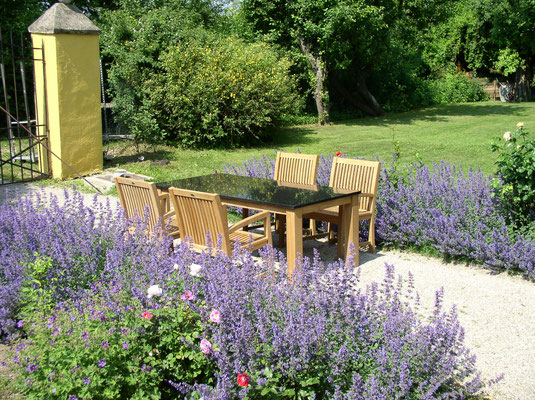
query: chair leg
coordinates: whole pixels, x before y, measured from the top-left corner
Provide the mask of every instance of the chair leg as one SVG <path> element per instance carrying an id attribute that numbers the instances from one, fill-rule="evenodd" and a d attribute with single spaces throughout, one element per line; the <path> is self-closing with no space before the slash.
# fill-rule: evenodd
<path id="1" fill-rule="evenodd" d="M 331 245 L 335 243 L 336 241 L 334 232 L 333 228 L 333 224 L 329 222 L 328 225 L 328 240 Z"/>
<path id="2" fill-rule="evenodd" d="M 373 215 L 370 219 L 369 228 L 369 237 L 368 239 L 370 243 L 369 248 L 369 252 L 371 253 L 375 253 L 376 249 L 375 240 L 375 219 Z"/>
<path id="3" fill-rule="evenodd" d="M 309 228 L 312 236 L 316 236 L 317 235 L 316 220 L 312 219 L 310 219 L 310 221 Z"/>
<path id="4" fill-rule="evenodd" d="M 245 208 L 242 208 L 242 219 L 244 219 L 248 217 L 249 215 L 249 209 Z M 244 231 L 248 231 L 249 230 L 249 226 L 245 226 L 243 229 Z"/>
<path id="5" fill-rule="evenodd" d="M 285 224 L 286 226 L 285 219 L 285 215 L 278 215 L 277 213 L 278 226 L 279 246 L 277 246 L 281 248 L 284 247 L 285 239 Z"/>

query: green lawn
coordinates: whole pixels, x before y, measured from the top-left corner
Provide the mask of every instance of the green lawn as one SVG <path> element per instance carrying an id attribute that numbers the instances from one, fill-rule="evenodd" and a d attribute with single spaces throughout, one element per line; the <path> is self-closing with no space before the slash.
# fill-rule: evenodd
<path id="1" fill-rule="evenodd" d="M 106 163 L 105 167 L 118 167 L 151 176 L 158 180 L 199 175 L 214 172 L 227 162 L 234 164 L 265 153 L 273 157 L 275 148 L 293 152 L 299 148 L 303 153 L 335 153 L 340 150 L 350 156 L 373 157 L 378 156 L 387 163 L 391 161 L 395 141 L 399 141 L 402 153 L 402 162 L 412 162 L 420 158 L 426 165 L 443 160 L 468 167 L 480 168 L 486 173 L 493 173 L 495 156 L 488 148 L 493 137 L 502 135 L 506 131 L 513 131 L 518 121 L 524 121 L 526 129 L 535 132 L 535 103 L 523 103 L 513 104 L 490 101 L 489 102 L 445 105 L 409 112 L 392 114 L 376 118 L 365 118 L 333 123 L 325 128 L 311 125 L 299 126 L 277 130 L 274 141 L 261 146 L 231 150 L 184 150 L 170 147 L 158 146 L 155 153 L 150 146 L 140 146 L 140 152 L 129 142 L 116 143 L 110 146 L 110 153 L 114 155 L 113 161 Z M 162 158 L 169 159 L 170 165 L 151 167 L 150 161 Z M 142 154 L 146 160 L 140 162 L 135 161 Z"/>

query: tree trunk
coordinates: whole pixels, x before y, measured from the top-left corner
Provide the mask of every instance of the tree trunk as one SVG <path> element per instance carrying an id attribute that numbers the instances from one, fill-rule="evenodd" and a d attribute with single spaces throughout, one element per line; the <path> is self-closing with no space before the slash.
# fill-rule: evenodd
<path id="1" fill-rule="evenodd" d="M 368 88 L 366 82 L 367 73 L 364 71 L 360 71 L 357 75 L 357 82 L 356 89 L 368 108 L 373 112 L 367 115 L 374 116 L 379 116 L 383 114 L 382 108 Z"/>
<path id="2" fill-rule="evenodd" d="M 336 74 L 331 74 L 331 81 L 336 89 L 345 99 L 351 106 L 361 111 L 368 116 L 377 116 L 382 115 L 383 111 L 373 95 L 369 91 L 365 82 L 366 77 L 366 73 L 359 73 L 357 81 L 361 84 L 357 84 L 357 91 L 360 96 L 356 96 L 348 90 L 347 86 L 342 83 Z"/>
<path id="3" fill-rule="evenodd" d="M 526 71 L 522 68 L 518 68 L 515 75 L 515 84 L 514 88 L 515 98 L 516 101 L 528 101 L 528 85 L 526 77 Z"/>
<path id="4" fill-rule="evenodd" d="M 326 86 L 327 72 L 323 59 L 320 55 L 315 54 L 312 52 L 309 44 L 305 42 L 303 38 L 299 35 L 299 41 L 300 47 L 304 55 L 306 56 L 312 71 L 314 75 L 315 81 L 314 97 L 316 104 L 318 115 L 318 125 L 324 125 L 329 124 L 329 94 Z"/>
<path id="5" fill-rule="evenodd" d="M 533 81 L 531 80 L 534 75 L 533 66 L 535 60 L 535 56 L 532 55 L 532 56 L 526 58 L 526 66 L 525 71 L 526 81 L 527 97 L 527 101 L 531 101 L 533 97 L 532 94 L 532 87 Z"/>

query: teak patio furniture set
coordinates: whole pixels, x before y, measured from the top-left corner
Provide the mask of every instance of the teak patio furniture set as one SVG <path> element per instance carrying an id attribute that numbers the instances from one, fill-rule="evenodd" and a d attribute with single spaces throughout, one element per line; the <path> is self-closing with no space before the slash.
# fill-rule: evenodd
<path id="1" fill-rule="evenodd" d="M 328 187 L 317 185 L 316 181 L 319 156 L 278 152 L 273 179 L 264 179 L 224 174 L 213 174 L 167 182 L 153 183 L 118 177 L 116 183 L 120 201 L 128 218 L 148 214 L 150 231 L 165 225 L 166 233 L 189 243 L 197 251 L 204 251 L 209 248 L 214 252 L 215 242 L 221 240 L 221 250 L 230 256 L 235 243 L 252 251 L 272 243 L 271 226 L 271 214 L 275 214 L 276 228 L 279 234 L 279 247 L 283 246 L 286 237 L 288 273 L 292 273 L 303 250 L 303 219 L 309 219 L 311 235 L 304 239 L 328 235 L 331 243 L 335 240 L 333 225 L 337 225 L 338 257 L 344 257 L 350 254 L 350 243 L 355 244 L 355 261 L 358 266 L 358 247 L 367 245 L 370 252 L 375 252 L 375 233 L 374 218 L 377 188 L 380 168 L 380 162 L 334 157 Z M 228 227 L 226 206 L 235 206 L 243 209 L 244 219 Z M 359 224 L 360 220 L 369 220 L 369 239 L 359 243 Z M 320 234 L 315 230 L 317 220 L 328 222 L 328 232 Z M 259 227 L 250 225 L 263 220 L 263 233 L 256 233 Z M 250 209 L 260 212 L 251 216 L 247 215 Z"/>

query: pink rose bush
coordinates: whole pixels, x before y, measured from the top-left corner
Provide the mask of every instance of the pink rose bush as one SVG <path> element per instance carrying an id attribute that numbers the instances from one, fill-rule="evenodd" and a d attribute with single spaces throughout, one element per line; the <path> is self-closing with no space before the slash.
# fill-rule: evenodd
<path id="1" fill-rule="evenodd" d="M 202 339 L 200 343 L 200 347 L 201 351 L 205 354 L 209 354 L 211 353 L 212 345 L 207 339 Z"/>

